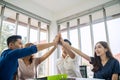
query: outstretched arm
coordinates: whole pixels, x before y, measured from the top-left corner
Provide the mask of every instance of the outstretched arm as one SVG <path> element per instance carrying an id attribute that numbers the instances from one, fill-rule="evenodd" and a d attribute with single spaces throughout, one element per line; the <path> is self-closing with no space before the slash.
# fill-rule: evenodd
<path id="1" fill-rule="evenodd" d="M 40 44 L 36 45 L 37 47 L 37 51 L 39 51 L 47 48 L 53 46 L 57 45 L 59 41 L 61 35 L 59 33 L 55 38 L 53 42 L 52 43 Z"/>
<path id="2" fill-rule="evenodd" d="M 50 47 L 53 46 L 57 45 L 59 41 L 59 39 L 61 35 L 59 33 L 55 38 L 53 42 L 49 43 L 39 44 L 25 48 L 12 50 L 13 51 L 9 52 L 8 57 L 14 58 L 13 57 L 16 59 L 24 57 L 35 53 L 42 50 Z"/>
<path id="3" fill-rule="evenodd" d="M 79 50 L 75 48 L 70 46 L 72 50 L 82 57 L 89 61 L 90 62 L 91 62 L 91 58 L 87 55 Z"/>
<path id="4" fill-rule="evenodd" d="M 65 42 L 64 41 L 61 37 L 60 42 L 63 44 L 61 45 L 65 48 L 66 54 L 67 52 L 69 56 L 73 59 L 75 58 L 75 55 L 70 48 L 70 46 Z"/>
<path id="5" fill-rule="evenodd" d="M 56 48 L 56 46 L 54 46 L 54 47 L 42 56 L 37 60 L 39 60 L 38 63 L 39 64 L 42 62 L 51 55 Z"/>

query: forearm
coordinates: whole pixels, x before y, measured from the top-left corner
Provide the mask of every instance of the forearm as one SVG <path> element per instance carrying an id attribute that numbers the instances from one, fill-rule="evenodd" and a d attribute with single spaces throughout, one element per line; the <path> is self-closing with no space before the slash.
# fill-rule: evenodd
<path id="1" fill-rule="evenodd" d="M 70 47 L 70 45 L 66 44 L 63 40 L 62 38 L 61 41 L 62 45 L 65 49 L 66 53 L 68 53 L 68 54 L 73 60 L 75 57 L 75 55 L 72 51 Z"/>
<path id="2" fill-rule="evenodd" d="M 49 43 L 40 44 L 36 45 L 37 49 L 37 51 L 39 51 L 50 47 L 55 45 L 55 43 L 53 42 Z"/>
<path id="3" fill-rule="evenodd" d="M 51 55 L 56 48 L 56 46 L 54 46 L 51 50 L 46 53 L 41 57 L 40 56 L 39 63 L 40 64 L 42 62 Z"/>
<path id="4" fill-rule="evenodd" d="M 17 59 L 20 58 L 33 54 L 37 52 L 37 49 L 35 45 L 25 48 L 19 49 L 16 49 L 11 51 L 9 55 L 8 53 L 8 57 Z"/>
<path id="5" fill-rule="evenodd" d="M 64 46 L 63 44 L 63 48 L 64 47 L 67 54 L 73 59 L 75 58 L 75 53 L 74 55 L 73 51 L 70 51 L 72 50 L 68 47 L 66 46 L 68 45 Z"/>
<path id="6" fill-rule="evenodd" d="M 84 58 L 90 62 L 91 60 L 91 58 L 90 57 L 79 50 L 73 47 L 70 48 L 79 55 Z"/>

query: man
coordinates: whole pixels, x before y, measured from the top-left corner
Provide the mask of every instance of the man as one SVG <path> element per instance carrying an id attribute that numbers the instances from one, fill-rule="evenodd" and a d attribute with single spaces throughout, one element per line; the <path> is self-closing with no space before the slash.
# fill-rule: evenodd
<path id="1" fill-rule="evenodd" d="M 71 45 L 71 42 L 69 40 L 65 39 L 64 40 L 61 38 L 60 42 L 62 46 L 62 57 L 58 59 L 57 64 L 58 73 L 61 74 L 67 74 L 69 78 L 70 77 L 82 77 L 80 73 L 80 69 L 79 68 L 77 56 L 71 51 L 70 50 L 69 48 L 64 45 L 68 44 L 66 45 Z"/>
<path id="2" fill-rule="evenodd" d="M 17 35 L 13 35 L 11 36 L 7 39 L 7 43 L 8 49 L 2 52 L 0 59 L 0 80 L 13 80 L 13 77 L 16 71 L 17 71 L 18 65 L 18 59 L 32 54 L 37 52 L 38 51 L 42 50 L 49 47 L 57 45 L 57 44 L 59 40 L 60 34 L 58 34 L 53 42 L 49 43 L 41 44 L 34 45 L 26 48 L 22 48 L 23 45 L 22 44 L 21 36 Z"/>

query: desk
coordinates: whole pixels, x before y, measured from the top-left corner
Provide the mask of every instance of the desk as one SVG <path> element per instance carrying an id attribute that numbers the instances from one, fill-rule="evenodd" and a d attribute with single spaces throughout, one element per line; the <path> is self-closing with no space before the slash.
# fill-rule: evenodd
<path id="1" fill-rule="evenodd" d="M 61 80 L 103 80 L 105 79 L 101 79 L 89 78 L 68 78 L 66 79 L 58 79 Z M 47 80 L 47 78 L 38 78 L 36 79 L 25 79 L 28 80 Z"/>
<path id="2" fill-rule="evenodd" d="M 90 78 L 68 78 L 65 80 L 104 80 L 106 79 L 102 79 Z"/>

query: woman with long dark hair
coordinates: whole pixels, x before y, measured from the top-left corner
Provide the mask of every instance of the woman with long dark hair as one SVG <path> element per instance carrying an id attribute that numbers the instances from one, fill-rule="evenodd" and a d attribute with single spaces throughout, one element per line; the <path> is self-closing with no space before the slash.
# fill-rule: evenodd
<path id="1" fill-rule="evenodd" d="M 93 69 L 92 70 L 94 73 L 94 78 L 96 78 L 108 80 L 118 80 L 118 75 L 120 72 L 120 65 L 118 61 L 114 58 L 110 49 L 107 43 L 108 42 L 102 41 L 101 41 L 97 43 L 96 44 L 95 46 L 94 57 L 90 57 L 84 53 L 77 49 L 66 44 L 63 46 L 65 46 L 78 54 L 79 55 L 87 60 L 93 65 Z"/>

